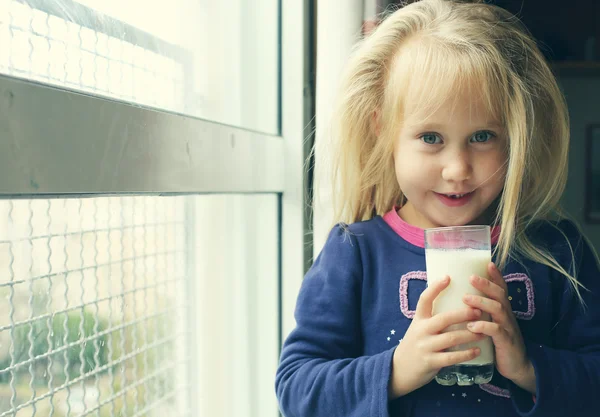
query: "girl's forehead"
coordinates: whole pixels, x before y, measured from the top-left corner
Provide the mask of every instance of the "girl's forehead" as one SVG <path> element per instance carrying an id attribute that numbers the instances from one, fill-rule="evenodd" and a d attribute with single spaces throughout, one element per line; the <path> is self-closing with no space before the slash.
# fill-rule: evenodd
<path id="1" fill-rule="evenodd" d="M 466 106 L 478 111 L 487 113 L 486 116 L 495 119 L 502 119 L 501 111 L 506 101 L 506 93 L 497 82 L 497 67 L 478 54 L 441 47 L 430 41 L 423 42 L 411 42 L 408 46 L 401 48 L 394 60 L 389 72 L 388 92 L 396 97 L 391 99 L 395 108 L 405 115 L 416 112 L 430 114 L 443 106 Z"/>
<path id="2" fill-rule="evenodd" d="M 442 124 L 460 121 L 475 125 L 502 126 L 504 117 L 497 111 L 498 107 L 491 104 L 486 92 L 474 86 L 470 88 L 458 88 L 445 91 L 432 91 L 425 96 L 408 95 L 404 97 L 401 114 L 402 122 L 411 125 L 417 125 L 433 123 L 438 123 Z"/>
<path id="3" fill-rule="evenodd" d="M 500 120 L 502 119 L 493 106 L 489 104 L 485 92 L 480 88 L 458 88 L 453 90 L 441 92 L 433 92 L 427 97 L 423 97 L 407 96 L 404 100 L 404 106 L 403 116 L 404 120 L 410 120 L 417 123 L 433 120 L 443 121 L 466 115 L 474 120 L 485 120 L 489 123 L 493 123 L 500 124 Z"/>

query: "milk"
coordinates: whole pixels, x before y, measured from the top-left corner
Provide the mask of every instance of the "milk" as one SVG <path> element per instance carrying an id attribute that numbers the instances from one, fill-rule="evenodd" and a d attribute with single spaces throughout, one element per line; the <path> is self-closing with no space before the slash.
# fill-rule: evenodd
<path id="1" fill-rule="evenodd" d="M 491 254 L 489 250 L 467 249 L 426 249 L 426 261 L 428 286 L 442 279 L 447 275 L 452 279 L 447 288 L 441 292 L 434 302 L 433 307 L 433 315 L 454 310 L 464 309 L 468 306 L 462 301 L 465 294 L 483 295 L 470 284 L 469 279 L 473 274 L 488 279 L 487 266 L 491 261 Z M 485 339 L 471 343 L 458 346 L 450 350 L 463 350 L 479 346 L 481 353 L 477 358 L 460 364 L 463 365 L 479 365 L 492 364 L 494 360 L 494 348 L 491 338 L 487 337 Z M 446 330 L 455 330 L 466 329 L 466 322 L 452 326 Z M 483 313 L 480 320 L 490 320 L 489 314 Z"/>

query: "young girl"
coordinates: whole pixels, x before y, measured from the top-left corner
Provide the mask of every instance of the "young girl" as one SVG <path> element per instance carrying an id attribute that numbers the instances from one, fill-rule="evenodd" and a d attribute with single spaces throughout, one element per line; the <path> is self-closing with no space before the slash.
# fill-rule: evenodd
<path id="1" fill-rule="evenodd" d="M 600 277 L 595 254 L 572 223 L 558 216 L 558 203 L 566 182 L 569 133 L 568 116 L 562 95 L 542 54 L 515 18 L 502 9 L 490 5 L 441 0 L 422 0 L 395 11 L 361 44 L 348 65 L 335 118 L 333 180 L 337 227 L 333 228 L 322 251 L 305 278 L 297 303 L 296 327 L 285 342 L 276 379 L 276 392 L 285 417 L 454 416 L 600 416 Z M 470 282 L 486 296 L 464 297 L 464 310 L 432 316 L 432 302 L 452 279 L 426 286 L 423 228 L 487 223 L 494 228 L 495 260 L 488 268 L 490 280 L 474 276 Z M 495 345 L 496 373 L 490 384 L 444 387 L 432 380 L 441 368 L 473 359 L 480 353 L 477 349 L 449 352 L 448 348 L 490 336 Z M 442 333 L 449 325 L 468 322 L 468 329 Z M 483 311 L 491 315 L 492 322 L 479 320 Z"/>

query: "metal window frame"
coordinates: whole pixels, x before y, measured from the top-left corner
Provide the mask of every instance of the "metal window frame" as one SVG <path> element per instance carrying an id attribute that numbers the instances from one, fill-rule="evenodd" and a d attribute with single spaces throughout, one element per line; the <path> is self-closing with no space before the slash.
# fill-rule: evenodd
<path id="1" fill-rule="evenodd" d="M 134 193 L 167 194 L 196 193 L 277 193 L 285 191 L 284 172 L 284 157 L 286 144 L 284 138 L 259 133 L 184 116 L 138 107 L 128 104 L 0 75 L 0 196 Z"/>
<path id="2" fill-rule="evenodd" d="M 85 195 L 142 194 L 165 195 L 215 193 L 278 193 L 280 205 L 280 341 L 294 326 L 293 313 L 296 296 L 306 268 L 305 254 L 310 252 L 306 211 L 308 190 L 305 163 L 311 147 L 309 138 L 313 116 L 314 90 L 311 75 L 311 45 L 312 9 L 311 2 L 285 2 L 285 8 L 280 0 L 280 101 L 281 135 L 276 136 L 134 105 L 6 76 L 0 76 L 0 198 L 47 197 Z M 190 372 L 192 378 L 200 373 Z"/>

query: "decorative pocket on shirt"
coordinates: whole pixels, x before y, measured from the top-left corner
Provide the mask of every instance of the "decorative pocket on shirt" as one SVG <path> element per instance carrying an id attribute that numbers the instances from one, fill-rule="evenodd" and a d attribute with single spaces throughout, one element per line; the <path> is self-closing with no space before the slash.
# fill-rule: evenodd
<path id="1" fill-rule="evenodd" d="M 402 313 L 409 319 L 413 319 L 415 315 L 416 306 L 419 299 L 420 295 L 426 288 L 427 275 L 425 271 L 414 271 L 406 274 L 401 277 L 400 282 L 399 294 L 400 298 L 400 308 Z"/>
<path id="2" fill-rule="evenodd" d="M 511 397 L 510 392 L 509 390 L 501 388 L 491 384 L 480 384 L 479 388 L 488 393 L 497 396 L 506 398 L 510 398 Z"/>
<path id="3" fill-rule="evenodd" d="M 515 273 L 504 276 L 505 282 L 507 283 L 508 295 L 515 316 L 519 319 L 526 320 L 530 320 L 534 317 L 535 311 L 533 283 L 527 275 L 522 273 Z M 416 308 L 420 295 L 425 289 L 427 285 L 427 275 L 425 271 L 412 271 L 402 276 L 400 280 L 399 293 L 400 309 L 404 316 L 410 319 L 414 318 Z"/>
<path id="4" fill-rule="evenodd" d="M 520 273 L 515 273 L 504 276 L 505 281 L 508 289 L 508 296 L 513 312 L 518 319 L 527 320 L 531 320 L 535 313 L 534 293 L 533 284 L 530 278 L 526 274 Z"/>

